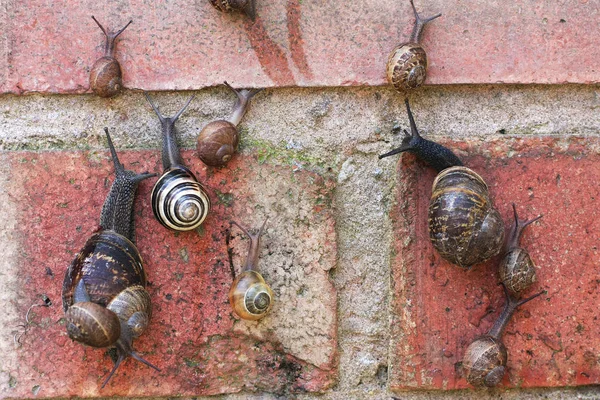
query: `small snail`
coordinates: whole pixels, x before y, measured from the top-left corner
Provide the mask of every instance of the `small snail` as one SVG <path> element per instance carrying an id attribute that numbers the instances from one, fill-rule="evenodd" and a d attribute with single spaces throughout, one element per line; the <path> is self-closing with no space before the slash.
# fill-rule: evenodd
<path id="1" fill-rule="evenodd" d="M 207 165 L 212 166 L 223 166 L 231 159 L 237 148 L 239 141 L 239 134 L 236 128 L 246 112 L 251 98 L 258 93 L 261 89 L 255 90 L 236 90 L 226 82 L 223 83 L 234 92 L 238 96 L 231 115 L 228 120 L 219 120 L 211 122 L 204 127 L 197 138 L 197 150 L 199 158 Z"/>
<path id="2" fill-rule="evenodd" d="M 536 275 L 535 266 L 527 251 L 519 246 L 520 237 L 523 231 L 527 226 L 543 217 L 542 215 L 530 220 L 519 220 L 515 204 L 513 203 L 514 218 L 515 222 L 511 232 L 507 246 L 506 254 L 500 264 L 499 271 L 501 282 L 504 284 L 510 295 L 516 298 L 520 298 L 522 292 L 529 288 L 536 280 Z"/>
<path id="3" fill-rule="evenodd" d="M 145 93 L 146 98 L 159 118 L 162 126 L 163 145 L 162 160 L 164 172 L 153 187 L 151 198 L 152 206 L 155 217 L 164 227 L 178 231 L 187 231 L 195 229 L 203 223 L 210 209 L 210 200 L 207 194 L 192 172 L 183 165 L 175 136 L 175 123 L 194 97 L 193 95 L 179 112 L 173 117 L 164 117 L 152 101 L 149 95 Z"/>
<path id="4" fill-rule="evenodd" d="M 113 369 L 102 385 L 104 387 L 122 362 L 129 356 L 159 371 L 159 369 L 142 358 L 133 350 L 132 341 L 141 335 L 148 326 L 151 316 L 150 296 L 145 289 L 146 277 L 141 257 L 134 243 L 133 204 L 137 186 L 142 180 L 157 175 L 147 173 L 139 174 L 126 170 L 119 161 L 107 128 L 105 130 L 115 169 L 116 178 L 103 205 L 100 220 L 101 230 L 95 233 L 88 239 L 83 248 L 76 256 L 66 272 L 62 290 L 62 298 L 68 336 L 74 340 L 93 347 L 116 347 L 118 356 Z"/>
<path id="5" fill-rule="evenodd" d="M 415 22 L 409 42 L 400 44 L 393 49 L 388 58 L 387 67 L 387 76 L 389 83 L 393 85 L 396 90 L 403 91 L 416 88 L 422 85 L 426 78 L 427 64 L 427 59 L 425 51 L 419 43 L 425 26 L 429 22 L 441 16 L 440 14 L 427 18 L 421 19 L 414 5 L 413 0 L 410 1 L 415 17 Z"/>
<path id="6" fill-rule="evenodd" d="M 490 330 L 487 334 L 474 340 L 468 347 L 463 359 L 463 368 L 464 374 L 467 380 L 471 385 L 493 387 L 500 383 L 504 375 L 508 357 L 506 348 L 501 339 L 503 333 L 510 319 L 518 307 L 530 301 L 544 293 L 543 291 L 523 300 L 519 301 L 511 297 L 505 286 L 503 285 L 506 301 L 503 311 Z"/>
<path id="7" fill-rule="evenodd" d="M 256 16 L 255 7 L 255 0 L 209 0 L 212 6 L 218 10 L 222 12 L 228 12 L 239 11 L 247 15 L 254 21 Z"/>
<path id="8" fill-rule="evenodd" d="M 250 243 L 247 257 L 242 271 L 234 280 L 229 292 L 229 301 L 235 313 L 243 319 L 250 320 L 258 320 L 265 316 L 270 309 L 273 303 L 273 293 L 271 289 L 257 270 L 258 263 L 260 238 L 267 220 L 266 219 L 257 234 L 252 234 L 237 223 L 232 221 L 231 223 L 239 227 L 250 239 Z"/>
<path id="9" fill-rule="evenodd" d="M 105 50 L 105 55 L 96 61 L 91 70 L 90 75 L 90 86 L 94 93 L 101 97 L 111 97 L 119 93 L 122 88 L 122 74 L 119 62 L 114 58 L 115 42 L 116 38 L 133 22 L 131 21 L 120 30 L 116 32 L 107 31 L 92 15 L 92 18 L 100 28 L 106 37 Z"/>
<path id="10" fill-rule="evenodd" d="M 455 154 L 440 144 L 422 138 L 419 134 L 407 99 L 405 101 L 411 127 L 411 135 L 407 131 L 400 147 L 380 156 L 380 158 L 407 151 L 414 154 L 439 172 L 434 181 L 428 214 L 429 233 L 432 244 L 443 258 L 463 268 L 469 268 L 494 256 L 501 251 L 504 240 L 504 224 L 498 211 L 494 208 L 489 196 L 487 185 L 477 173 L 465 167 Z"/>

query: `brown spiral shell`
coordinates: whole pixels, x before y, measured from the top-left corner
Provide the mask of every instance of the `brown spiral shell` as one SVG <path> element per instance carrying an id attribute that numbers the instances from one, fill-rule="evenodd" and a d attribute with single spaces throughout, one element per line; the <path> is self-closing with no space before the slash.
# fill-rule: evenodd
<path id="1" fill-rule="evenodd" d="M 389 56 L 386 69 L 387 73 L 387 78 L 390 84 L 399 91 L 414 89 L 422 85 L 425 81 L 427 68 L 427 57 L 425 51 L 421 45 L 417 43 L 405 43 L 399 45 L 393 49 Z"/>
<path id="2" fill-rule="evenodd" d="M 197 150 L 199 158 L 206 164 L 210 166 L 223 166 L 231 159 L 237 148 L 239 141 L 239 135 L 236 127 L 231 122 L 223 120 L 218 120 L 210 123 L 203 128 L 197 139 Z"/>
<path id="3" fill-rule="evenodd" d="M 212 6 L 218 10 L 224 12 L 229 13 L 235 11 L 240 11 L 249 16 L 253 19 L 255 18 L 255 0 L 209 0 Z"/>
<path id="4" fill-rule="evenodd" d="M 499 274 L 502 282 L 511 295 L 517 298 L 520 298 L 522 292 L 528 289 L 536 280 L 536 268 L 527 251 L 521 248 L 515 248 L 507 253 L 503 259 L 499 267 Z"/>
<path id="5" fill-rule="evenodd" d="M 243 319 L 248 320 L 258 320 L 265 316 L 273 305 L 273 292 L 260 273 L 253 270 L 243 272 L 235 279 L 229 292 L 229 298 L 230 304 L 237 315 Z"/>
<path id="6" fill-rule="evenodd" d="M 107 347 L 113 345 L 119 338 L 121 334 L 120 320 L 115 313 L 98 304 L 90 302 L 78 302 L 69 308 L 65 314 L 66 326 L 68 335 L 71 339 L 92 347 Z"/>
<path id="7" fill-rule="evenodd" d="M 464 376 L 471 385 L 493 387 L 500 383 L 504 375 L 507 358 L 507 349 L 501 341 L 490 336 L 483 336 L 471 343 L 467 349 L 463 361 L 463 366 Z"/>
<path id="8" fill-rule="evenodd" d="M 122 74 L 120 65 L 116 59 L 108 56 L 104 56 L 96 61 L 91 70 L 90 75 L 90 86 L 94 93 L 101 97 L 105 98 L 114 96 L 119 93 L 122 88 Z"/>
<path id="9" fill-rule="evenodd" d="M 433 245 L 443 258 L 459 266 L 467 269 L 498 254 L 502 248 L 504 241 L 504 223 L 498 211 L 494 208 L 489 196 L 487 185 L 478 174 L 466 167 L 459 166 L 446 169 L 439 173 L 434 181 L 429 208 L 428 218 L 430 239 Z"/>

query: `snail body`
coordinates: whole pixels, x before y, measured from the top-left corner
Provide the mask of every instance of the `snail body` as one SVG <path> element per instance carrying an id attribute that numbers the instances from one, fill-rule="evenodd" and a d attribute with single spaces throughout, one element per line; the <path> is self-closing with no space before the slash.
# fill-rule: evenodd
<path id="1" fill-rule="evenodd" d="M 66 271 L 62 291 L 63 307 L 68 335 L 74 340 L 91 347 L 109 347 L 113 346 L 117 348 L 117 360 L 113 369 L 101 387 L 104 387 L 121 363 L 130 356 L 158 370 L 158 368 L 144 360 L 133 350 L 132 341 L 144 332 L 150 320 L 151 314 L 150 296 L 145 289 L 146 277 L 142 259 L 134 243 L 133 203 L 138 183 L 155 174 L 136 174 L 125 169 L 119 161 L 106 127 L 105 129 L 115 168 L 116 178 L 104 203 L 100 220 L 101 229 L 90 237 Z"/>
<path id="2" fill-rule="evenodd" d="M 410 1 L 415 17 L 415 22 L 409 42 L 403 43 L 395 47 L 389 55 L 386 70 L 388 81 L 395 88 L 400 91 L 414 89 L 422 85 L 425 81 L 427 69 L 427 57 L 425 51 L 419 42 L 420 42 L 424 27 L 429 22 L 441 16 L 441 14 L 422 19 L 417 12 L 412 0 Z"/>
<path id="3" fill-rule="evenodd" d="M 147 99 L 158 116 L 162 126 L 163 147 L 162 152 L 162 160 L 164 172 L 153 187 L 151 198 L 153 212 L 157 220 L 168 229 L 179 231 L 187 231 L 195 229 L 203 223 L 210 210 L 211 204 L 208 195 L 193 173 L 188 168 L 184 166 L 179 151 L 175 136 L 175 123 L 194 97 L 192 96 L 179 112 L 173 117 L 164 117 L 152 101 L 149 95 L 145 93 Z"/>
<path id="4" fill-rule="evenodd" d="M 513 202 L 514 219 L 515 221 L 511 231 L 505 255 L 499 266 L 499 271 L 500 279 L 512 296 L 518 299 L 536 280 L 536 269 L 534 263 L 526 250 L 519 245 L 521 235 L 524 229 L 532 223 L 542 218 L 542 215 L 529 220 L 519 220 L 515 205 Z"/>
<path id="5" fill-rule="evenodd" d="M 197 152 L 199 157 L 206 165 L 213 166 L 223 166 L 228 162 L 236 151 L 239 141 L 239 134 L 237 127 L 247 110 L 251 98 L 261 90 L 237 90 L 232 87 L 226 82 L 224 82 L 226 86 L 232 90 L 237 96 L 231 115 L 228 120 L 220 120 L 214 121 L 206 125 L 201 131 L 197 139 Z"/>
<path id="6" fill-rule="evenodd" d="M 501 314 L 487 334 L 476 339 L 468 346 L 463 359 L 463 367 L 464 375 L 469 383 L 474 386 L 482 386 L 493 387 L 500 383 L 505 373 L 508 356 L 506 347 L 502 341 L 502 335 L 512 316 L 518 307 L 530 301 L 544 293 L 542 292 L 523 300 L 517 300 L 510 295 L 506 287 L 503 285 L 506 300 L 504 308 Z"/>
<path id="7" fill-rule="evenodd" d="M 218 10 L 222 12 L 230 13 L 231 12 L 238 11 L 243 13 L 250 17 L 254 21 L 256 16 L 255 5 L 255 0 L 209 0 L 212 6 Z"/>
<path id="8" fill-rule="evenodd" d="M 133 22 L 131 21 L 120 30 L 116 32 L 107 31 L 92 15 L 93 19 L 100 28 L 106 37 L 105 50 L 105 55 L 95 62 L 90 72 L 90 87 L 94 93 L 101 97 L 111 97 L 119 93 L 122 88 L 122 73 L 119 62 L 114 58 L 115 42 L 116 38 Z"/>
<path id="9" fill-rule="evenodd" d="M 463 268 L 469 268 L 492 257 L 501 251 L 504 241 L 504 225 L 500 214 L 493 206 L 486 183 L 477 173 L 463 166 L 462 162 L 452 151 L 441 145 L 423 138 L 419 134 L 407 99 L 405 100 L 411 128 L 411 135 L 405 130 L 405 136 L 400 147 L 380 156 L 381 158 L 404 152 L 411 152 L 439 172 L 434 181 L 428 213 L 428 222 L 430 239 L 434 247 L 443 258 Z"/>
<path id="10" fill-rule="evenodd" d="M 238 224 L 234 222 L 231 223 L 237 225 L 250 239 L 250 243 L 247 257 L 242 271 L 234 280 L 229 292 L 229 301 L 235 313 L 241 318 L 247 320 L 258 320 L 265 316 L 273 305 L 274 296 L 272 290 L 257 269 L 259 254 L 260 237 L 263 231 L 266 221 L 266 219 L 257 234 L 250 233 Z"/>

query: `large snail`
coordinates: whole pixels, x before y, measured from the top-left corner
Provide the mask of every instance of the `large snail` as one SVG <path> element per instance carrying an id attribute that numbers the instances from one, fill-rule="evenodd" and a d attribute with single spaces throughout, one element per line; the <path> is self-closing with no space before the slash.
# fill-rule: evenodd
<path id="1" fill-rule="evenodd" d="M 106 37 L 105 48 L 105 52 L 104 56 L 97 60 L 90 71 L 90 86 L 94 93 L 101 97 L 111 97 L 119 93 L 122 88 L 122 74 L 119 62 L 114 58 L 115 44 L 116 39 L 133 21 L 129 21 L 123 28 L 116 32 L 108 31 L 92 16 L 92 18 L 100 28 Z"/>
<path id="2" fill-rule="evenodd" d="M 427 66 L 427 59 L 425 51 L 419 43 L 425 26 L 429 22 L 441 16 L 441 13 L 424 19 L 419 16 L 414 5 L 413 0 L 410 1 L 415 17 L 415 22 L 409 42 L 400 44 L 393 49 L 388 58 L 386 71 L 388 80 L 397 90 L 402 91 L 414 89 L 422 85 L 426 78 Z"/>
<path id="3" fill-rule="evenodd" d="M 163 145 L 162 154 L 162 160 L 164 172 L 153 187 L 151 198 L 152 206 L 155 217 L 163 226 L 176 231 L 187 231 L 195 229 L 203 223 L 210 209 L 211 203 L 207 194 L 192 172 L 183 165 L 176 139 L 175 123 L 193 99 L 193 95 L 174 117 L 164 117 L 152 101 L 149 95 L 145 93 L 146 98 L 159 118 L 162 128 Z"/>
<path id="4" fill-rule="evenodd" d="M 427 163 L 439 172 L 433 184 L 428 214 L 429 233 L 432 244 L 443 258 L 459 266 L 467 269 L 496 255 L 501 251 L 504 240 L 504 224 L 499 213 L 494 207 L 489 196 L 487 185 L 477 173 L 463 166 L 459 158 L 446 147 L 423 138 L 419 135 L 407 98 L 405 101 L 411 128 L 411 135 L 404 131 L 405 136 L 400 147 L 380 156 L 381 158 L 408 151 Z"/>
<path id="5" fill-rule="evenodd" d="M 229 292 L 229 301 L 235 313 L 244 320 L 258 320 L 265 316 L 272 306 L 274 296 L 271 289 L 257 269 L 258 265 L 260 237 L 267 221 L 266 219 L 259 230 L 256 234 L 251 233 L 236 222 L 231 223 L 237 226 L 249 237 L 250 241 L 247 257 L 242 271 L 234 280 Z"/>
<path id="6" fill-rule="evenodd" d="M 116 178 L 103 205 L 100 220 L 101 230 L 93 234 L 87 241 L 66 272 L 62 290 L 63 308 L 65 312 L 66 327 L 69 337 L 86 345 L 94 347 L 103 347 L 114 346 L 117 350 L 117 358 L 114 367 L 102 385 L 104 387 L 122 362 L 130 356 L 159 371 L 159 369 L 142 358 L 133 350 L 132 341 L 141 335 L 148 326 L 151 315 L 150 297 L 146 290 L 146 276 L 141 257 L 134 243 L 133 204 L 136 190 L 140 181 L 156 175 L 147 173 L 139 174 L 126 170 L 119 161 L 107 128 L 105 128 L 107 138 L 115 169 Z"/>
<path id="7" fill-rule="evenodd" d="M 524 229 L 532 223 L 542 218 L 542 215 L 529 220 L 519 220 L 515 204 L 513 202 L 514 224 L 510 233 L 505 255 L 499 266 L 499 271 L 500 279 L 510 294 L 516 298 L 519 298 L 523 292 L 529 288 L 536 280 L 535 265 L 531 259 L 528 252 L 519 245 L 521 235 Z"/>
<path id="8" fill-rule="evenodd" d="M 500 383 L 504 375 L 508 357 L 507 350 L 501 339 L 503 332 L 517 308 L 544 293 L 543 291 L 523 300 L 517 300 L 510 295 L 505 285 L 503 285 L 506 300 L 504 308 L 501 314 L 487 334 L 476 339 L 469 345 L 464 356 L 462 365 L 465 377 L 471 385 L 493 387 Z"/>
<path id="9" fill-rule="evenodd" d="M 255 0 L 209 0 L 211 4 L 215 8 L 220 11 L 229 13 L 234 11 L 238 11 L 243 13 L 250 17 L 254 21 L 256 16 L 255 5 Z"/>
<path id="10" fill-rule="evenodd" d="M 249 90 L 245 89 L 241 90 L 236 90 L 226 82 L 223 83 L 236 94 L 237 98 L 232 111 L 231 115 L 228 120 L 219 120 L 211 122 L 204 127 L 197 138 L 197 152 L 199 157 L 206 165 L 213 166 L 223 166 L 231 159 L 237 148 L 239 141 L 239 135 L 237 127 L 247 110 L 251 98 L 262 89 Z"/>

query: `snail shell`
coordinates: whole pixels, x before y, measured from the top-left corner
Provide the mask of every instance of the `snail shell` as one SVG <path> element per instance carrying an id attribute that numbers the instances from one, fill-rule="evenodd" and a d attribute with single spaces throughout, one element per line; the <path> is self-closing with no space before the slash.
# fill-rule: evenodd
<path id="1" fill-rule="evenodd" d="M 237 148 L 239 141 L 239 135 L 236 126 L 230 122 L 225 120 L 218 120 L 210 123 L 205 126 L 200 133 L 197 139 L 197 150 L 199 158 L 206 164 L 210 166 L 220 166 L 225 164 L 231 159 Z"/>
<path id="2" fill-rule="evenodd" d="M 66 325 L 68 336 L 72 339 L 86 345 L 94 347 L 105 347 L 112 346 L 119 338 L 121 334 L 120 320 L 115 313 L 98 304 L 91 302 L 78 302 L 70 307 L 65 314 Z"/>
<path id="3" fill-rule="evenodd" d="M 168 228 L 180 231 L 186 231 L 195 229 L 203 223 L 210 209 L 210 200 L 202 186 L 197 180 L 193 173 L 183 166 L 179 165 L 165 172 L 156 183 L 151 194 L 151 199 L 153 211 L 156 218 L 162 225 Z"/>
<path id="4" fill-rule="evenodd" d="M 444 170 L 438 174 L 434 181 L 428 215 L 430 239 L 433 245 L 443 258 L 464 268 L 469 268 L 498 254 L 502 248 L 504 241 L 504 223 L 498 211 L 494 208 L 489 196 L 487 185 L 479 175 L 468 168 L 460 166 L 456 166 Z"/>
<path id="5" fill-rule="evenodd" d="M 416 88 L 422 85 L 425 81 L 427 68 L 427 59 L 425 51 L 421 45 L 417 43 L 404 43 L 393 49 L 389 56 L 387 66 L 387 77 L 389 82 L 399 91 Z"/>
<path id="6" fill-rule="evenodd" d="M 258 320 L 268 313 L 273 303 L 273 293 L 270 287 L 266 283 L 263 277 L 257 272 L 253 270 L 243 272 L 237 276 L 229 292 L 229 301 L 236 314 L 242 318 L 248 320 Z"/>
<path id="7" fill-rule="evenodd" d="M 463 369 L 467 380 L 471 385 L 493 387 L 500 383 L 504 375 L 507 359 L 507 349 L 501 340 L 488 336 L 483 336 L 472 342 L 466 351 L 463 361 Z"/>
<path id="8" fill-rule="evenodd" d="M 122 88 L 122 74 L 120 65 L 116 59 L 112 57 L 105 56 L 97 60 L 93 66 L 90 73 L 90 86 L 95 94 L 101 97 L 111 97 L 119 93 Z"/>
<path id="9" fill-rule="evenodd" d="M 506 288 L 512 296 L 519 298 L 523 292 L 531 286 L 536 280 L 536 268 L 527 251 L 521 248 L 515 248 L 507 253 L 503 259 L 499 267 L 499 273 L 501 281 L 505 284 Z"/>
<path id="10" fill-rule="evenodd" d="M 110 230 L 105 230 L 94 234 L 90 237 L 67 271 L 63 285 L 63 308 L 65 312 L 75 303 L 75 291 L 80 280 L 84 280 L 86 290 L 90 297 L 89 301 L 105 307 L 121 292 L 131 286 L 137 285 L 144 287 L 146 283 L 146 277 L 141 256 L 137 248 L 128 238 Z"/>
<path id="11" fill-rule="evenodd" d="M 239 11 L 249 16 L 253 21 L 255 18 L 255 0 L 210 0 L 211 5 L 219 11 L 229 13 L 235 11 Z"/>

